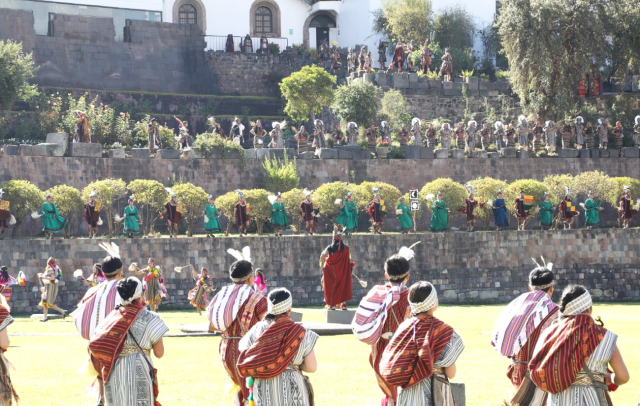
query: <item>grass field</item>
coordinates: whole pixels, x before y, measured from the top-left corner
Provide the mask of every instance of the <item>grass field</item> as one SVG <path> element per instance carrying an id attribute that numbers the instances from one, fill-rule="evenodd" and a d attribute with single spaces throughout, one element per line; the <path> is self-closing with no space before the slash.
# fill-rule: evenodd
<path id="1" fill-rule="evenodd" d="M 20 406 L 44 406 L 93 406 L 93 401 L 83 392 L 92 379 L 78 374 L 77 370 L 86 359 L 86 342 L 78 336 L 70 319 L 42 323 L 19 317 L 10 327 L 11 347 L 6 355 L 16 368 L 11 377 L 21 398 Z M 166 337 L 165 342 L 165 357 L 156 361 L 160 380 L 160 401 L 164 406 L 183 405 L 199 405 L 228 406 L 232 399 L 224 393 L 226 374 L 219 360 L 218 346 L 220 341 L 219 337 Z M 466 348 L 458 361 L 458 375 L 454 381 L 466 383 L 467 406 L 499 406 L 509 394 L 510 384 L 504 373 L 509 362 L 495 353 L 490 345 L 490 331 L 503 306 L 443 306 L 437 311 L 437 316 L 454 327 L 464 339 Z M 351 335 L 332 337 L 321 337 L 317 344 L 318 372 L 311 375 L 318 406 L 343 405 L 378 406 L 381 394 L 368 363 L 369 347 L 359 342 Z M 594 315 L 600 315 L 608 328 L 619 335 L 618 344 L 631 374 L 631 382 L 612 394 L 614 405 L 633 406 L 640 398 L 640 352 L 636 347 L 640 333 L 640 304 L 595 304 Z M 178 326 L 184 324 L 205 323 L 206 319 L 195 312 L 160 312 L 171 329 L 170 334 L 179 333 Z M 322 311 L 318 309 L 300 309 L 306 321 L 322 321 Z"/>

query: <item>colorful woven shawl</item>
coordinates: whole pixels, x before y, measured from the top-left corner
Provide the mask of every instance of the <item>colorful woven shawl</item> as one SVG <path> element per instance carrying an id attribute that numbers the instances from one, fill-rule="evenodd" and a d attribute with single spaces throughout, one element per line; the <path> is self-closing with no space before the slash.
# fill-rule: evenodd
<path id="1" fill-rule="evenodd" d="M 434 364 L 440 357 L 445 347 L 449 342 L 454 331 L 452 327 L 432 316 L 413 317 L 402 324 L 384 351 L 380 365 L 380 374 L 389 384 L 407 389 L 427 378 L 431 377 L 434 372 Z"/>
<path id="2" fill-rule="evenodd" d="M 223 332 L 227 330 L 231 324 L 235 321 L 238 316 L 238 312 L 243 305 L 254 293 L 253 289 L 249 286 L 245 284 L 234 284 L 223 288 L 214 296 L 207 309 L 207 316 L 210 321 L 216 330 Z"/>
<path id="3" fill-rule="evenodd" d="M 376 344 L 382 335 L 388 331 L 383 331 L 386 321 L 389 316 L 389 311 L 394 307 L 402 300 L 405 313 L 408 305 L 407 296 L 401 294 L 408 289 L 403 285 L 392 286 L 388 284 L 386 285 L 377 285 L 370 290 L 366 297 L 362 299 L 357 310 L 351 325 L 352 329 L 358 340 L 370 345 Z M 403 321 L 403 316 L 399 321 Z"/>
<path id="4" fill-rule="evenodd" d="M 84 339 L 89 340 L 94 332 L 101 319 L 110 313 L 115 307 L 118 300 L 117 285 L 118 281 L 114 280 L 106 283 L 103 285 L 99 285 L 90 289 L 82 300 L 78 305 L 78 307 L 71 315 L 77 328 Z"/>
<path id="5" fill-rule="evenodd" d="M 243 377 L 252 377 L 258 379 L 271 379 L 281 374 L 290 365 L 298 350 L 305 336 L 306 331 L 304 327 L 294 322 L 287 316 L 282 316 L 272 323 L 257 339 L 252 346 L 240 353 L 237 364 L 238 370 Z"/>
<path id="6" fill-rule="evenodd" d="M 89 348 L 92 358 L 100 363 L 103 382 L 107 382 L 112 368 L 119 356 L 124 346 L 128 331 L 142 310 L 146 307 L 146 303 L 137 301 L 125 306 L 122 306 L 110 313 L 100 325 L 96 332 L 95 336 L 89 341 Z"/>
<path id="7" fill-rule="evenodd" d="M 587 361 L 604 337 L 607 330 L 597 325 L 591 316 L 583 313 L 576 316 L 560 318 L 558 322 L 547 329 L 541 338 L 529 366 L 532 381 L 541 389 L 550 393 L 560 393 L 571 386 Z"/>
<path id="8" fill-rule="evenodd" d="M 499 317 L 493 334 L 491 343 L 497 352 L 504 356 L 512 357 L 518 354 L 538 327 L 544 324 L 547 320 L 557 318 L 558 312 L 558 307 L 544 291 L 533 291 L 521 295 L 510 303 L 507 308 L 503 311 Z"/>

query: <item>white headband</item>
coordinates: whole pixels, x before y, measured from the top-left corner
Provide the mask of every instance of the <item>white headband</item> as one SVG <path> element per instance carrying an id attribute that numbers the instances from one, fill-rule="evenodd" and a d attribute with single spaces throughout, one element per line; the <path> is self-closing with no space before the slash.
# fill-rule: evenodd
<path id="1" fill-rule="evenodd" d="M 589 292 L 585 291 L 582 295 L 572 301 L 567 305 L 562 313 L 565 316 L 575 316 L 584 312 L 592 307 L 592 298 Z"/>
<path id="2" fill-rule="evenodd" d="M 280 315 L 285 313 L 292 308 L 292 296 L 290 292 L 286 289 L 281 289 L 289 293 L 289 297 L 284 301 L 277 304 L 272 304 L 268 299 L 268 314 L 273 315 Z"/>
<path id="3" fill-rule="evenodd" d="M 422 302 L 416 303 L 410 302 L 410 306 L 411 308 L 412 314 L 416 315 L 417 314 L 426 312 L 435 307 L 438 303 L 437 293 L 435 288 L 432 284 L 427 282 L 427 285 L 431 286 L 432 289 L 430 295 Z"/>
<path id="4" fill-rule="evenodd" d="M 135 291 L 133 295 L 130 299 L 126 300 L 125 301 L 122 297 L 122 303 L 123 305 L 127 305 L 131 303 L 142 296 L 143 290 L 143 286 L 139 279 L 135 277 L 130 277 L 125 280 L 135 281 L 136 283 L 136 287 Z"/>

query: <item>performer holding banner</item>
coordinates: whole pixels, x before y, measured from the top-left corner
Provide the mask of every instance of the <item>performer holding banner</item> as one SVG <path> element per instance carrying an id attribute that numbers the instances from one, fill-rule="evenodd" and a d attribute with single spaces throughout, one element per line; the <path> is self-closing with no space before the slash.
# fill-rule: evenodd
<path id="1" fill-rule="evenodd" d="M 572 227 L 575 216 L 580 215 L 572 201 L 570 194 L 570 189 L 567 187 L 565 187 L 565 196 L 560 205 L 561 217 L 565 231 L 566 229 L 570 230 Z"/>
<path id="2" fill-rule="evenodd" d="M 290 317 L 292 302 L 291 292 L 284 288 L 277 288 L 270 292 L 267 299 L 268 310 L 264 320 L 257 323 L 239 342 L 240 354 L 237 365 L 240 375 L 245 378 L 250 392 L 248 405 L 291 406 L 314 406 L 313 391 L 308 378 L 302 372 L 314 373 L 318 368 L 314 350 L 318 335 L 314 332 L 293 321 Z"/>
<path id="3" fill-rule="evenodd" d="M 400 324 L 410 316 L 408 297 L 408 290 L 406 286 L 410 276 L 410 261 L 415 255 L 412 248 L 402 247 L 398 254 L 394 255 L 387 259 L 384 266 L 385 277 L 390 283 L 374 286 L 361 301 L 351 325 L 353 332 L 359 340 L 371 346 L 371 353 L 369 360 L 377 379 L 378 384 L 384 394 L 381 405 L 394 405 L 397 401 L 397 387 L 386 383 L 380 374 L 380 363 L 384 350 Z"/>
<path id="4" fill-rule="evenodd" d="M 95 336 L 89 341 L 89 349 L 92 361 L 104 383 L 104 406 L 117 406 L 160 405 L 157 401 L 158 390 L 157 372 L 152 363 L 150 354 L 152 350 L 156 358 L 161 358 L 164 354 L 164 347 L 162 337 L 170 330 L 160 316 L 146 309 L 142 293 L 142 284 L 135 276 L 119 281 L 117 291 L 122 302 L 115 311 L 111 312 L 98 327 Z"/>
<path id="5" fill-rule="evenodd" d="M 624 193 L 620 199 L 620 204 L 618 209 L 622 223 L 622 228 L 629 228 L 632 222 L 634 215 L 638 213 L 637 207 L 632 199 L 630 190 L 630 186 L 623 186 Z"/>
<path id="6" fill-rule="evenodd" d="M 515 201 L 515 212 L 518 223 L 518 231 L 522 231 L 526 229 L 527 221 L 531 215 L 529 212 L 533 204 L 533 196 L 525 196 L 525 192 L 521 189 L 520 195 Z"/>
<path id="7" fill-rule="evenodd" d="M 343 310 L 347 310 L 346 302 L 352 299 L 352 269 L 355 265 L 351 260 L 349 248 L 342 240 L 343 231 L 336 225 L 333 232 L 333 243 L 326 248 L 322 253 L 320 259 L 320 265 L 323 271 L 322 283 L 326 307 L 330 310 L 335 310 L 337 305 Z"/>
<path id="8" fill-rule="evenodd" d="M 301 219 L 305 225 L 305 235 L 313 235 L 315 228 L 316 216 L 314 216 L 314 206 L 311 197 L 312 192 L 304 188 L 305 199 L 301 202 L 299 211 Z"/>
<path id="9" fill-rule="evenodd" d="M 384 217 L 386 214 L 386 207 L 384 202 L 381 198 L 380 193 L 378 188 L 372 188 L 372 191 L 375 197 L 369 202 L 368 214 L 370 215 L 372 224 L 372 234 L 381 234 L 381 231 L 384 224 Z"/>
<path id="10" fill-rule="evenodd" d="M 454 406 L 455 404 L 448 379 L 454 378 L 456 371 L 455 362 L 464 349 L 462 338 L 448 325 L 433 316 L 438 307 L 437 293 L 434 286 L 427 282 L 418 282 L 410 286 L 408 296 L 412 317 L 401 323 L 383 353 L 380 363 L 380 374 L 388 384 L 399 387 L 397 406 Z"/>
<path id="11" fill-rule="evenodd" d="M 177 237 L 178 230 L 178 226 L 181 219 L 182 213 L 182 209 L 178 202 L 175 194 L 172 189 L 168 188 L 166 189 L 170 196 L 170 200 L 165 206 L 165 210 L 162 217 L 166 214 L 167 222 L 167 226 L 169 230 L 170 234 L 170 238 Z"/>
<path id="12" fill-rule="evenodd" d="M 498 318 L 492 337 L 491 344 L 500 355 L 508 357 L 511 361 L 511 365 L 507 368 L 507 376 L 513 384 L 515 394 L 510 404 L 525 406 L 541 406 L 546 405 L 546 394 L 532 383 L 528 375 L 528 366 L 541 334 L 545 330 L 558 318 L 558 308 L 552 300 L 552 296 L 554 289 L 554 275 L 552 270 L 553 264 L 544 262 L 542 257 L 543 265 L 536 264 L 536 268 L 529 274 L 529 292 L 524 293 L 511 302 Z"/>
<path id="13" fill-rule="evenodd" d="M 45 234 L 45 238 L 53 239 L 53 233 L 57 233 L 63 230 L 67 224 L 67 220 L 60 215 L 56 206 L 53 202 L 53 198 L 50 192 L 45 195 L 46 200 L 39 212 L 32 213 L 32 218 L 37 218 L 42 217 L 43 231 Z"/>
<path id="14" fill-rule="evenodd" d="M 89 195 L 89 201 L 85 204 L 84 209 L 84 218 L 87 223 L 89 238 L 95 238 L 97 235 L 98 225 L 102 224 L 100 217 L 101 203 L 95 201 L 97 195 L 95 191 L 91 191 Z"/>
<path id="15" fill-rule="evenodd" d="M 2 240 L 7 230 L 9 225 L 12 225 L 16 223 L 15 217 L 10 213 L 10 202 L 7 200 L 1 200 L 4 192 L 1 188 L 0 190 L 0 240 Z"/>
<path id="16" fill-rule="evenodd" d="M 236 260 L 229 269 L 229 275 L 233 284 L 223 288 L 214 296 L 206 310 L 207 316 L 210 322 L 210 331 L 220 331 L 222 335 L 219 349 L 222 362 L 228 374 L 229 378 L 233 383 L 234 405 L 243 405 L 245 399 L 249 398 L 249 389 L 245 387 L 245 380 L 238 369 L 239 347 L 239 342 L 267 313 L 268 306 L 265 296 L 254 291 L 253 287 L 254 281 L 254 273 L 249 247 L 243 247 L 242 252 L 232 249 L 227 250 Z"/>

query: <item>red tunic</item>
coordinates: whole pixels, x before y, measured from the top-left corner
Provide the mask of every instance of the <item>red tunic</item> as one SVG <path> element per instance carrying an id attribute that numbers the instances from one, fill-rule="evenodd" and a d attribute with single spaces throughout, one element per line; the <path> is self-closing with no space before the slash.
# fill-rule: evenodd
<path id="1" fill-rule="evenodd" d="M 476 220 L 476 217 L 474 213 L 475 209 L 475 208 L 478 204 L 478 201 L 472 200 L 471 200 L 467 198 L 465 202 L 466 207 L 466 211 L 467 221 L 471 221 Z"/>
<path id="2" fill-rule="evenodd" d="M 315 219 L 313 215 L 313 206 L 312 202 L 305 199 L 301 202 L 300 209 L 300 214 L 302 218 L 306 221 L 312 221 Z"/>
<path id="3" fill-rule="evenodd" d="M 247 211 L 246 204 L 241 204 L 243 203 L 239 202 L 234 206 L 234 214 L 235 218 L 236 226 L 240 227 L 245 225 L 249 220 L 249 216 L 247 215 Z"/>
<path id="4" fill-rule="evenodd" d="M 573 217 L 577 215 L 579 213 L 576 211 L 570 211 L 572 212 L 567 211 L 567 205 L 572 201 L 570 200 L 572 199 L 564 197 L 566 198 L 562 200 L 560 204 L 560 208 L 562 215 L 562 219 L 565 220 L 569 220 Z"/>
<path id="5" fill-rule="evenodd" d="M 323 267 L 323 277 L 324 297 L 326 304 L 332 307 L 348 301 L 352 299 L 352 268 L 349 248 L 341 241 L 336 240 L 333 244 L 325 249 L 329 254 Z"/>
<path id="6" fill-rule="evenodd" d="M 175 218 L 177 211 L 177 205 L 174 205 L 170 203 L 172 202 L 168 202 L 165 206 L 166 213 L 167 217 L 167 220 L 173 222 L 171 223 L 176 223 Z"/>
<path id="7" fill-rule="evenodd" d="M 369 205 L 368 213 L 371 217 L 374 223 L 378 224 L 379 223 L 383 223 L 384 221 L 380 209 L 380 203 L 375 201 L 376 200 L 372 200 Z"/>
<path id="8" fill-rule="evenodd" d="M 94 218 L 99 216 L 94 217 L 95 209 L 95 204 L 96 203 L 92 204 L 89 202 L 85 204 L 84 214 L 83 216 L 87 223 L 87 224 L 93 228 L 97 228 L 97 217 L 94 221 Z"/>
<path id="9" fill-rule="evenodd" d="M 637 211 L 632 209 L 631 202 L 631 200 L 627 198 L 623 195 L 620 199 L 620 208 L 621 218 L 624 219 L 632 219 L 633 217 L 637 212 Z"/>
<path id="10" fill-rule="evenodd" d="M 516 202 L 516 217 L 519 218 L 526 218 L 530 216 L 530 213 L 526 210 L 525 209 L 524 203 L 524 199 L 517 198 L 515 202 Z"/>

